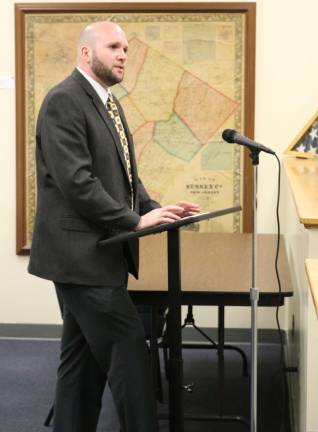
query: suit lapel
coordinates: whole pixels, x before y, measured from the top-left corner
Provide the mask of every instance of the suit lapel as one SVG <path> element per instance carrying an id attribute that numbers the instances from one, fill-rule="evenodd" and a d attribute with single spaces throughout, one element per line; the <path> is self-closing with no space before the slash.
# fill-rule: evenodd
<path id="1" fill-rule="evenodd" d="M 109 129 L 113 137 L 126 177 L 129 186 L 130 188 L 129 175 L 128 177 L 127 167 L 124 155 L 124 151 L 117 131 L 112 120 L 109 115 L 106 108 L 103 104 L 98 95 L 97 94 L 93 101 L 94 105 Z M 131 170 L 133 185 L 134 195 L 136 194 L 138 186 L 138 178 L 137 169 L 134 150 L 133 144 L 130 132 L 124 114 L 116 98 L 116 102 L 123 125 L 125 132 L 128 144 L 130 156 Z M 136 204 L 136 198 L 132 201 Z"/>
<path id="2" fill-rule="evenodd" d="M 114 141 L 123 168 L 126 174 L 127 180 L 129 184 L 129 180 L 122 145 L 120 141 L 119 136 L 116 130 L 113 122 L 109 115 L 105 106 L 104 106 L 102 101 L 94 89 L 82 74 L 76 69 L 72 72 L 72 77 L 83 87 L 85 91 L 88 95 L 101 118 L 104 122 L 107 127 L 110 131 Z M 128 135 L 127 135 L 127 139 L 129 143 L 130 152 L 131 150 L 131 146 L 130 141 Z M 125 130 L 126 134 L 127 134 L 126 123 L 125 121 Z M 135 166 L 134 169 L 135 172 Z M 134 173 L 133 176 L 134 179 Z"/>
<path id="3" fill-rule="evenodd" d="M 127 172 L 126 163 L 124 158 L 124 154 L 122 145 L 117 131 L 111 118 L 110 118 L 106 108 L 103 104 L 99 97 L 96 95 L 97 96 L 93 99 L 93 103 L 96 109 L 104 122 L 110 131 L 112 135 L 117 150 L 122 164 L 128 180 L 129 181 Z"/>

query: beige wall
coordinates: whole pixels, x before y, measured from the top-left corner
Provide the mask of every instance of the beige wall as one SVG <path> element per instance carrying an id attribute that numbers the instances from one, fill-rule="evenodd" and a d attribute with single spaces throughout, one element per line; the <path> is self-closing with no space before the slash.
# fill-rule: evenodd
<path id="1" fill-rule="evenodd" d="M 318 0 L 258 0 L 257 4 L 256 83 L 255 139 L 271 147 L 279 154 L 285 149 L 317 109 L 318 84 L 317 75 L 318 66 L 316 21 L 318 14 Z M 4 89 L 0 88 L 1 162 L 0 180 L 1 190 L 1 236 L 0 251 L 1 273 L 0 298 L 0 322 L 49 323 L 60 322 L 54 294 L 50 283 L 30 276 L 26 272 L 28 258 L 15 256 L 15 88 Z M 262 155 L 259 173 L 259 232 L 275 232 L 276 228 L 275 222 L 276 178 L 277 166 L 275 160 L 267 155 Z M 14 54 L 14 2 L 10 0 L 1 0 L 0 5 L 0 78 L 6 76 L 14 76 L 15 59 Z M 238 308 L 228 313 L 227 326 L 248 327 L 250 322 L 248 309 Z M 259 325 L 263 327 L 275 327 L 274 312 L 260 310 Z M 201 310 L 199 322 L 204 325 L 215 325 L 215 313 Z"/>

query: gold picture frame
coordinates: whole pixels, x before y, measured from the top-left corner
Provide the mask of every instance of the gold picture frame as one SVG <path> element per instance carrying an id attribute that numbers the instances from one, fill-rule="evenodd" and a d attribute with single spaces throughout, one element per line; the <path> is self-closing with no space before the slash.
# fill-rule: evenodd
<path id="1" fill-rule="evenodd" d="M 17 169 L 16 173 L 17 185 L 16 202 L 17 208 L 16 231 L 16 254 L 29 254 L 35 208 L 35 174 L 34 150 L 36 117 L 39 106 L 39 96 L 45 90 L 38 91 L 37 87 L 45 72 L 41 68 L 54 48 L 54 44 L 72 39 L 79 34 L 70 34 L 70 25 L 62 26 L 70 22 L 74 28 L 78 25 L 84 27 L 88 17 L 92 20 L 107 19 L 115 20 L 121 17 L 133 16 L 136 22 L 166 14 L 172 26 L 179 20 L 190 21 L 195 16 L 203 16 L 208 23 L 212 13 L 219 19 L 221 13 L 225 20 L 238 20 L 239 16 L 244 24 L 237 27 L 237 33 L 243 42 L 240 51 L 235 53 L 237 64 L 241 66 L 243 73 L 237 75 L 237 80 L 241 79 L 240 90 L 236 96 L 240 110 L 240 116 L 236 115 L 234 125 L 239 131 L 251 137 L 254 133 L 255 47 L 256 3 L 38 3 L 20 4 L 16 3 L 15 8 L 16 72 L 16 133 Z M 252 169 L 248 153 L 237 146 L 228 146 L 235 155 L 241 154 L 240 163 L 233 170 L 241 176 L 241 189 L 236 183 L 232 186 L 236 204 L 240 202 L 243 208 L 243 216 L 234 215 L 236 227 L 240 226 L 241 231 L 250 233 L 252 226 L 252 210 L 251 195 Z M 39 45 L 35 47 L 36 37 L 34 23 L 43 23 L 54 28 L 54 38 L 43 39 Z M 187 184 L 192 193 L 198 193 L 197 189 L 202 189 L 202 184 Z M 57 69 L 52 68 L 47 72 L 59 78 L 59 66 Z M 57 65 L 67 61 L 63 55 L 57 59 Z M 224 26 L 224 37 L 228 37 Z M 60 35 L 67 27 L 65 34 Z M 67 63 L 64 69 L 70 68 Z M 217 193 L 215 189 L 209 193 Z M 35 59 L 37 60 L 35 72 Z M 170 48 L 174 49 L 171 43 Z"/>
<path id="2" fill-rule="evenodd" d="M 292 142 L 284 152 L 285 156 L 286 155 L 297 157 L 310 159 L 318 157 L 318 110 L 310 119 L 298 134 Z"/>

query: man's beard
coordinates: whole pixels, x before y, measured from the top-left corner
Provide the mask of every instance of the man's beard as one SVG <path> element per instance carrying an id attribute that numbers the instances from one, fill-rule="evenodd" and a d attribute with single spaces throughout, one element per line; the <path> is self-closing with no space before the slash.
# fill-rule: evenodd
<path id="1" fill-rule="evenodd" d="M 96 77 L 98 77 L 102 83 L 103 83 L 107 86 L 111 86 L 116 84 L 122 81 L 123 78 L 117 76 L 107 67 L 98 59 L 95 52 L 93 52 L 91 68 Z"/>

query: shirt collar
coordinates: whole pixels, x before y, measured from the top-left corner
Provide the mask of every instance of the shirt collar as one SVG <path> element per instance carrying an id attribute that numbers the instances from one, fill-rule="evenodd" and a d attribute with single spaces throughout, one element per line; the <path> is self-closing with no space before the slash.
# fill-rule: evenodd
<path id="1" fill-rule="evenodd" d="M 102 85 L 92 78 L 85 72 L 79 67 L 77 65 L 77 70 L 86 78 L 93 87 L 97 94 L 98 94 L 104 105 L 106 105 L 106 104 L 108 97 L 108 89 L 105 89 Z"/>

